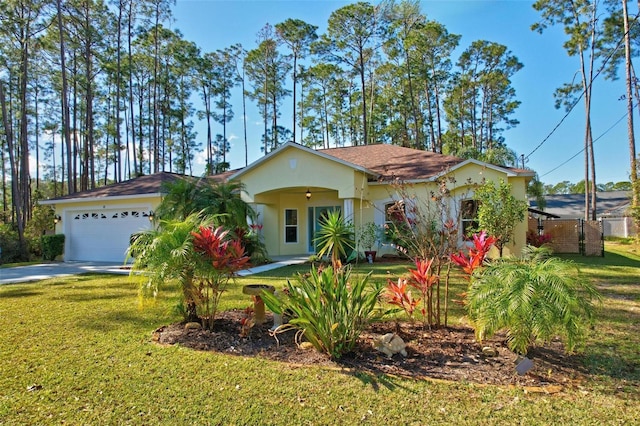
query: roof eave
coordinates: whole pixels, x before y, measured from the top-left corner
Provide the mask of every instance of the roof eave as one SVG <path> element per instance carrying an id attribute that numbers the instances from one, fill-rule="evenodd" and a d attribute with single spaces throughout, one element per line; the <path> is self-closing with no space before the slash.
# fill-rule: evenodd
<path id="1" fill-rule="evenodd" d="M 43 200 L 39 201 L 39 204 L 44 205 L 69 204 L 83 202 L 89 202 L 109 200 L 110 201 L 116 201 L 136 199 L 144 199 L 161 197 L 165 194 L 161 193 L 151 193 L 149 194 L 127 195 L 111 196 L 107 195 L 91 197 L 81 197 L 75 198 L 57 199 Z"/>
<path id="2" fill-rule="evenodd" d="M 451 172 L 461 168 L 469 164 L 473 164 L 481 167 L 485 167 L 492 170 L 499 172 L 505 173 L 509 177 L 528 177 L 532 178 L 536 175 L 534 171 L 515 171 L 512 169 L 483 162 L 479 160 L 473 159 L 467 159 L 438 174 L 432 179 L 437 179 Z"/>
<path id="3" fill-rule="evenodd" d="M 273 151 L 257 160 L 229 177 L 229 180 L 236 179 L 238 178 L 247 172 L 253 169 L 285 149 L 290 147 L 301 150 L 308 153 L 346 166 L 366 174 L 376 177 L 376 178 L 380 176 L 378 173 L 354 163 L 351 163 L 325 153 L 291 142 L 288 142 Z"/>

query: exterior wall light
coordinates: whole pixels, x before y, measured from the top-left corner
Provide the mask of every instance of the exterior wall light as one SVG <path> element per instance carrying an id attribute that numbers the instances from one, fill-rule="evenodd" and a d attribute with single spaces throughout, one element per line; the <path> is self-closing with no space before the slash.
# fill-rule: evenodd
<path id="1" fill-rule="evenodd" d="M 56 224 L 57 224 L 62 221 L 62 219 L 60 215 L 55 215 L 53 219 L 55 225 Z"/>
<path id="2" fill-rule="evenodd" d="M 155 216 L 155 214 L 153 210 L 151 210 L 148 215 L 148 218 L 151 223 L 154 220 Z"/>
<path id="3" fill-rule="evenodd" d="M 306 199 L 309 200 L 310 200 L 312 194 L 311 193 L 309 189 L 308 188 L 305 194 Z"/>

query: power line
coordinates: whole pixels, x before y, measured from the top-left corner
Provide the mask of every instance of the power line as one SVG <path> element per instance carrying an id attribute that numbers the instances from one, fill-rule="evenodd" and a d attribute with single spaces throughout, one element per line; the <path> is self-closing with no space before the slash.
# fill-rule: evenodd
<path id="1" fill-rule="evenodd" d="M 580 154 L 584 152 L 585 148 L 583 148 L 571 157 L 556 167 L 549 171 L 541 175 L 540 174 L 540 178 L 545 176 L 555 171 L 561 167 L 568 163 Z M 604 132 L 599 136 L 595 139 L 593 141 L 594 144 L 605 135 L 621 122 L 623 119 L 627 117 L 627 113 L 626 113 Z"/>
<path id="2" fill-rule="evenodd" d="M 566 113 L 550 132 L 529 154 L 525 156 L 526 161 L 545 143 L 549 140 L 549 139 L 562 124 L 582 98 L 588 89 L 589 91 L 594 82 L 602 72 L 609 61 L 621 46 L 627 33 L 631 32 L 632 25 L 636 25 L 638 22 L 638 17 L 640 16 L 640 12 L 638 12 L 633 19 L 629 26 L 629 30 L 624 34 L 615 47 L 604 60 L 601 66 L 593 77 L 589 83 L 588 88 L 582 91 L 573 104 L 571 104 Z M 565 163 L 576 157 L 574 156 L 562 164 Z M 580 152 L 584 152 L 583 148 Z"/>

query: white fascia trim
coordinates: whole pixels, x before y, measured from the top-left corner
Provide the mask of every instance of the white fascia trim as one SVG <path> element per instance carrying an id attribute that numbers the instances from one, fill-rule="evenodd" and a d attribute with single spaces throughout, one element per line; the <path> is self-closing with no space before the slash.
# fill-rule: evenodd
<path id="1" fill-rule="evenodd" d="M 108 196 L 88 197 L 74 198 L 59 200 L 45 200 L 39 201 L 39 204 L 44 205 L 69 204 L 73 203 L 88 202 L 102 201 L 106 200 L 111 201 L 115 201 L 137 199 L 142 199 L 162 197 L 165 194 L 159 193 L 153 193 L 151 194 L 130 195 L 122 196 Z"/>
<path id="2" fill-rule="evenodd" d="M 467 165 L 468 164 L 474 164 L 478 166 L 487 168 L 496 171 L 506 173 L 507 177 L 526 176 L 535 177 L 535 172 L 531 171 L 515 172 L 507 168 L 487 163 L 474 159 L 468 159 L 454 166 L 446 172 L 443 172 L 435 177 L 438 178 L 445 175 L 449 172 L 454 171 Z"/>

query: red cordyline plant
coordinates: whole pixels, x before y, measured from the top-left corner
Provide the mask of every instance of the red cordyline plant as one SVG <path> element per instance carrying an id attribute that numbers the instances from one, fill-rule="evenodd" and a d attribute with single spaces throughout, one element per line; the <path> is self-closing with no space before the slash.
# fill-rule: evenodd
<path id="1" fill-rule="evenodd" d="M 194 250 L 205 257 L 212 265 L 215 270 L 219 273 L 231 275 L 241 269 L 248 262 L 249 258 L 245 256 L 244 247 L 239 239 L 229 239 L 229 231 L 223 229 L 223 227 L 218 227 L 214 229 L 206 227 L 200 227 L 198 232 L 192 233 Z"/>
<path id="2" fill-rule="evenodd" d="M 399 307 L 403 309 L 411 319 L 418 304 L 422 301 L 422 307 L 420 311 L 425 325 L 432 326 L 434 323 L 434 309 L 433 305 L 435 300 L 433 292 L 434 285 L 438 282 L 439 278 L 434 272 L 432 268 L 434 259 L 415 259 L 416 269 L 409 269 L 411 277 L 407 279 L 399 278 L 396 284 L 393 280 L 388 279 L 386 291 L 387 300 L 391 304 Z M 422 298 L 414 299 L 411 293 L 411 287 L 421 292 Z"/>
<path id="3" fill-rule="evenodd" d="M 473 246 L 468 249 L 468 254 L 465 256 L 461 250 L 458 254 L 452 254 L 451 259 L 454 263 L 461 267 L 466 274 L 470 277 L 477 268 L 482 266 L 488 252 L 495 243 L 497 239 L 492 236 L 487 236 L 486 231 L 482 231 L 473 235 Z"/>
<path id="4" fill-rule="evenodd" d="M 200 255 L 196 269 L 196 276 L 199 281 L 194 297 L 203 315 L 206 328 L 213 329 L 214 322 L 220 297 L 230 279 L 234 277 L 236 272 L 244 267 L 249 259 L 245 254 L 245 250 L 240 240 L 231 238 L 229 232 L 221 227 L 214 228 L 200 227 L 198 231 L 192 233 L 194 251 Z"/>
<path id="5" fill-rule="evenodd" d="M 452 262 L 461 267 L 463 271 L 467 274 L 467 279 L 470 281 L 474 271 L 483 266 L 487 254 L 497 240 L 494 236 L 487 236 L 486 231 L 482 231 L 473 235 L 473 246 L 468 249 L 468 254 L 466 255 L 461 251 L 457 254 L 451 254 L 450 259 L 451 257 Z M 465 305 L 466 292 L 462 294 L 462 300 L 455 302 Z"/>
<path id="6" fill-rule="evenodd" d="M 439 276 L 435 274 L 432 268 L 434 260 L 433 258 L 427 259 L 420 259 L 416 258 L 415 261 L 416 269 L 408 269 L 412 276 L 409 284 L 421 292 L 423 304 L 421 311 L 424 325 L 432 326 L 434 323 L 434 296 L 433 291 L 434 285 L 439 281 Z"/>
<path id="7" fill-rule="evenodd" d="M 411 319 L 415 309 L 420 300 L 421 299 L 413 299 L 411 292 L 406 279 L 399 278 L 396 285 L 393 280 L 389 279 L 388 280 L 386 291 L 386 297 L 389 303 L 403 309 Z"/>

